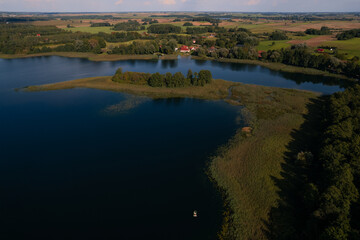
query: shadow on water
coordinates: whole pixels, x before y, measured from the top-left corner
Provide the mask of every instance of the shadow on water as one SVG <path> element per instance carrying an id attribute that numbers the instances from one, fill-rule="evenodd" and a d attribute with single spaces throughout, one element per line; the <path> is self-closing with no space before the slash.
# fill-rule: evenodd
<path id="1" fill-rule="evenodd" d="M 177 68 L 178 66 L 178 60 L 162 60 L 161 62 L 161 66 L 164 68 Z"/>
<path id="2" fill-rule="evenodd" d="M 269 221 L 265 222 L 266 230 L 263 230 L 269 239 L 279 240 L 280 239 L 316 239 L 316 234 L 314 229 L 308 230 L 308 222 L 309 217 L 316 207 L 314 203 L 310 204 L 311 201 L 304 201 L 307 197 L 309 182 L 313 182 L 312 179 L 315 179 L 318 172 L 318 166 L 313 163 L 311 159 L 316 159 L 317 153 L 321 140 L 322 126 L 321 122 L 325 107 L 325 100 L 326 96 L 320 98 L 311 100 L 307 107 L 308 112 L 304 117 L 305 121 L 301 126 L 299 130 L 295 130 L 291 133 L 292 141 L 288 144 L 285 156 L 285 161 L 282 165 L 281 178 L 271 177 L 278 189 L 279 198 L 277 206 L 273 207 L 269 214 Z M 313 155 L 305 160 L 298 156 L 302 153 L 310 153 Z M 307 236 L 305 232 L 312 232 L 312 236 Z M 312 168 L 307 167 L 311 163 Z"/>

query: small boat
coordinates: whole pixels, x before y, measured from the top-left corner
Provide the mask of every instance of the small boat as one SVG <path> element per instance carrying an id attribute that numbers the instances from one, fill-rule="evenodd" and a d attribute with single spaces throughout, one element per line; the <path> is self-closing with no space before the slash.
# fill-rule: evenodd
<path id="1" fill-rule="evenodd" d="M 193 211 L 193 217 L 195 217 L 196 219 L 197 215 L 197 211 L 195 211 L 197 210 Z"/>

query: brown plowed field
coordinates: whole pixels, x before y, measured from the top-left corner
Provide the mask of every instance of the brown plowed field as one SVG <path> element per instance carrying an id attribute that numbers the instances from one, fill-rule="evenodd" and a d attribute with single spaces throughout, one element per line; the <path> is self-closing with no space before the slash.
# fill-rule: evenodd
<path id="1" fill-rule="evenodd" d="M 286 43 L 294 44 L 298 44 L 305 43 L 310 47 L 316 47 L 322 44 L 324 42 L 337 40 L 336 39 L 333 35 L 323 35 L 325 36 L 320 36 L 312 38 L 313 39 L 305 40 L 292 40 Z"/>

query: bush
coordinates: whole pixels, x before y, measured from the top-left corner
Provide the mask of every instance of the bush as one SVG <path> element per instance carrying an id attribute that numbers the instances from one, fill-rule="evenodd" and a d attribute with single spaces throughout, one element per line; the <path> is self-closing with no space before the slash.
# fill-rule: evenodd
<path id="1" fill-rule="evenodd" d="M 128 20 L 128 22 L 123 22 L 119 23 L 114 26 L 114 30 L 121 31 L 136 31 L 140 30 L 141 26 L 141 24 L 135 20 Z"/>
<path id="2" fill-rule="evenodd" d="M 277 31 L 279 30 L 275 31 L 269 36 L 269 40 L 287 40 L 288 38 L 285 32 L 281 31 Z"/>
<path id="3" fill-rule="evenodd" d="M 182 25 L 185 26 L 193 26 L 193 23 L 187 22 L 186 22 Z"/>

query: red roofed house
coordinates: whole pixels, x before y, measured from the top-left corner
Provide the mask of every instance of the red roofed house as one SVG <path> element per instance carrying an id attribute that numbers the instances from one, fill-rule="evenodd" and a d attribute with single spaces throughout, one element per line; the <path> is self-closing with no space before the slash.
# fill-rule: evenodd
<path id="1" fill-rule="evenodd" d="M 185 45 L 184 45 L 180 47 L 180 52 L 183 53 L 189 53 L 190 51 L 189 47 Z"/>
<path id="2" fill-rule="evenodd" d="M 38 34 L 35 36 L 40 37 L 41 37 L 41 34 Z"/>
<path id="3" fill-rule="evenodd" d="M 262 53 L 265 53 L 265 51 L 260 51 L 262 50 L 258 51 L 258 58 L 262 58 Z"/>
<path id="4" fill-rule="evenodd" d="M 318 53 L 324 53 L 324 49 L 320 48 L 316 50 Z"/>
<path id="5" fill-rule="evenodd" d="M 215 52 L 216 48 L 213 46 L 209 48 L 209 52 Z"/>

